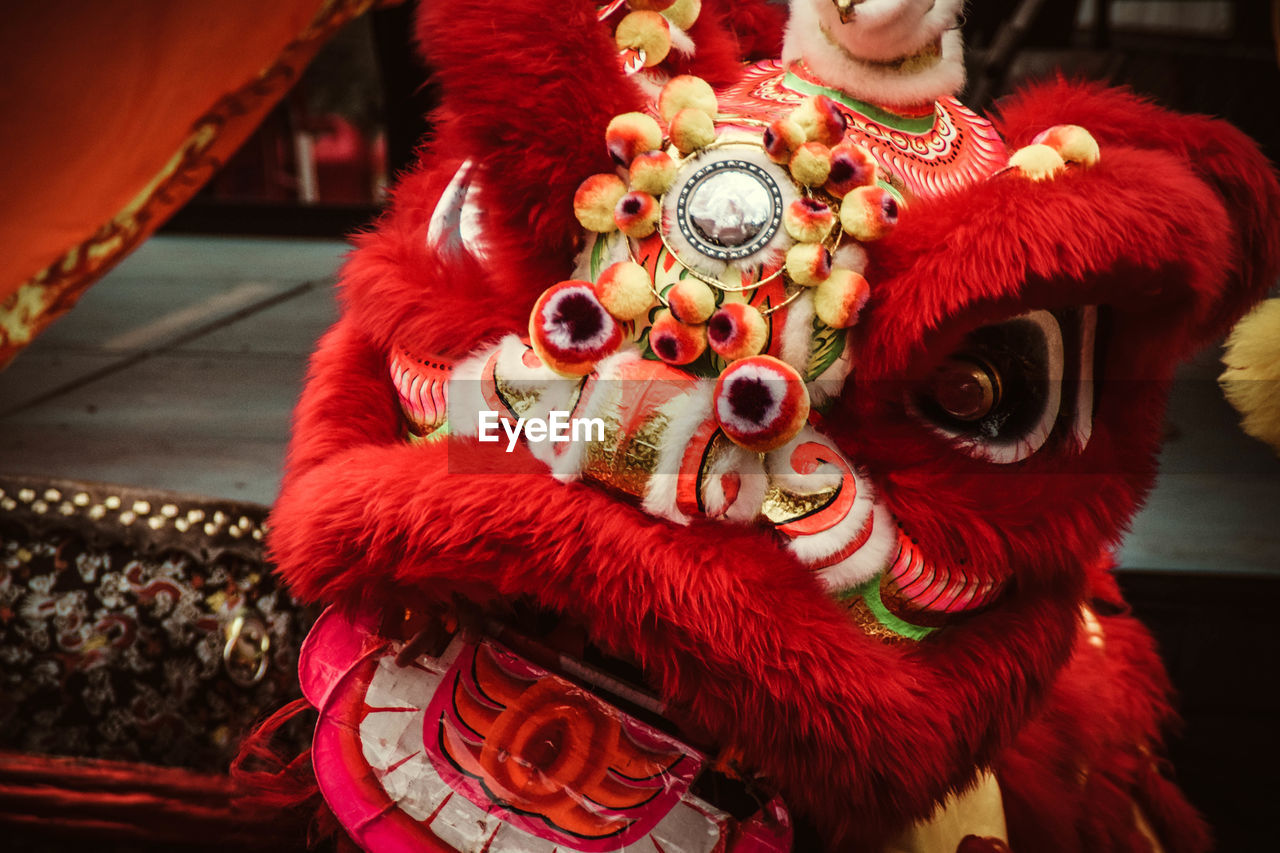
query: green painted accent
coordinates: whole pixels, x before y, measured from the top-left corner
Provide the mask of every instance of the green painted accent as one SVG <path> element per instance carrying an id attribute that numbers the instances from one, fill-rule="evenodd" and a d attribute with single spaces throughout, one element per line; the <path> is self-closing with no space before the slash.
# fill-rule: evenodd
<path id="1" fill-rule="evenodd" d="M 590 259 L 590 271 L 591 281 L 597 281 L 602 270 L 605 250 L 608 241 L 601 235 L 597 234 L 594 239 Z"/>
<path id="2" fill-rule="evenodd" d="M 902 188 L 887 181 L 882 177 L 877 179 L 877 186 L 883 189 L 893 196 L 898 203 L 905 206 L 905 200 Z"/>
<path id="3" fill-rule="evenodd" d="M 855 598 L 860 597 L 865 601 L 869 609 L 881 625 L 893 632 L 911 640 L 919 641 L 935 631 L 933 627 L 919 626 L 909 623 L 890 612 L 884 604 L 880 595 L 880 577 L 878 575 L 860 585 L 838 593 L 838 599 L 843 602 L 848 602 Z"/>
<path id="4" fill-rule="evenodd" d="M 448 437 L 450 433 L 449 423 L 447 418 L 440 426 L 427 435 L 421 436 L 409 432 L 409 439 L 412 444 L 427 444 L 439 441 Z"/>
<path id="5" fill-rule="evenodd" d="M 871 120 L 897 130 L 914 134 L 922 134 L 933 130 L 935 123 L 935 117 L 931 115 L 926 117 L 911 117 L 898 115 L 883 108 L 864 102 L 838 90 L 820 85 L 804 80 L 792 72 L 787 72 L 784 78 L 783 85 L 793 91 L 813 95 L 825 95 L 863 116 Z"/>
<path id="6" fill-rule="evenodd" d="M 842 330 L 835 330 L 825 324 L 815 315 L 812 324 L 813 331 L 810 357 L 805 376 L 805 381 L 812 381 L 822 374 L 841 356 L 846 346 L 847 334 Z"/>

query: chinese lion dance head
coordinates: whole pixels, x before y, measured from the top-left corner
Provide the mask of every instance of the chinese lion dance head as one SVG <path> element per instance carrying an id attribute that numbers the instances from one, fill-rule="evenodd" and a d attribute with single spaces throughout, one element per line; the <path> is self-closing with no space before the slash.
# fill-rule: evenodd
<path id="1" fill-rule="evenodd" d="M 1057 80 L 1009 98 L 994 125 L 961 105 L 959 0 L 794 0 L 789 10 L 762 0 L 438 0 L 422 5 L 418 35 L 441 88 L 434 134 L 376 227 L 361 236 L 341 280 L 342 315 L 315 352 L 272 525 L 271 553 L 297 597 L 330 605 L 303 650 L 302 688 L 321 713 L 311 757 L 321 792 L 350 837 L 366 850 L 1202 850 L 1207 830 L 1161 771 L 1161 732 L 1171 719 L 1167 682 L 1148 634 L 1125 614 L 1108 557 L 1153 481 L 1165 397 L 1177 362 L 1226 331 L 1277 277 L 1276 175 L 1249 139 L 1219 120 L 1171 113 L 1125 91 Z"/>

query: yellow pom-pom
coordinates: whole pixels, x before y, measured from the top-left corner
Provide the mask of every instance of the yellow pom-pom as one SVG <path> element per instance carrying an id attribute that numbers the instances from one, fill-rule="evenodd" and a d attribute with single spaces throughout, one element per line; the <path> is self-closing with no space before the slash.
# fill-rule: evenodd
<path id="1" fill-rule="evenodd" d="M 1065 168 L 1065 162 L 1061 155 L 1050 146 L 1036 143 L 1019 149 L 1009 158 L 1008 165 L 1015 168 L 1034 181 L 1040 181 L 1054 177 Z"/>
<path id="2" fill-rule="evenodd" d="M 614 210 L 619 201 L 627 192 L 626 184 L 615 174 L 600 173 L 587 178 L 576 191 L 574 199 L 574 211 L 578 220 L 587 230 L 603 233 L 611 232 L 617 227 L 614 218 Z"/>
<path id="3" fill-rule="evenodd" d="M 833 100 L 825 95 L 818 95 L 806 99 L 802 104 L 791 113 L 791 117 L 804 131 L 807 140 L 818 142 L 829 147 L 836 145 L 842 140 L 847 126 L 847 119 Z"/>
<path id="4" fill-rule="evenodd" d="M 674 26 L 686 31 L 695 23 L 701 13 L 701 0 L 677 0 L 661 12 Z"/>
<path id="5" fill-rule="evenodd" d="M 629 173 L 629 181 L 631 189 L 659 196 L 665 193 L 674 182 L 678 167 L 673 158 L 663 151 L 649 151 L 638 155 L 631 162 Z"/>
<path id="6" fill-rule="evenodd" d="M 803 286 L 816 286 L 829 277 L 832 271 L 832 258 L 828 249 L 820 243 L 797 243 L 788 250 L 785 260 L 786 273 L 792 281 Z"/>
<path id="7" fill-rule="evenodd" d="M 669 133 L 672 144 L 683 154 L 687 154 L 711 144 L 715 139 L 715 128 L 711 116 L 699 109 L 686 108 L 677 112 L 671 120 Z"/>
<path id="8" fill-rule="evenodd" d="M 633 320 L 641 316 L 653 305 L 654 297 L 650 276 L 644 267 L 632 261 L 623 261 L 612 265 L 603 271 L 595 283 L 595 292 L 600 302 L 611 315 L 620 320 Z"/>
<path id="9" fill-rule="evenodd" d="M 663 88 L 658 99 L 658 110 L 663 121 L 669 123 L 676 113 L 683 109 L 690 108 L 701 110 L 714 118 L 718 111 L 718 103 L 713 89 L 704 79 L 690 75 L 680 75 L 670 80 Z"/>
<path id="10" fill-rule="evenodd" d="M 715 297 L 710 287 L 702 281 L 692 278 L 688 278 L 679 281 L 666 292 L 666 300 L 672 314 L 682 323 L 690 325 L 698 325 L 706 322 L 716 309 Z"/>
<path id="11" fill-rule="evenodd" d="M 866 280 L 862 275 L 847 269 L 838 268 L 833 270 L 830 276 L 818 286 L 814 292 L 814 308 L 818 318 L 825 324 L 834 329 L 847 328 L 855 323 L 859 313 L 869 297 L 870 289 Z"/>
<path id="12" fill-rule="evenodd" d="M 879 186 L 865 186 L 848 193 L 841 202 L 840 217 L 843 230 L 848 235 L 861 242 L 870 242 L 883 238 L 898 224 L 899 206 L 893 195 Z"/>
<path id="13" fill-rule="evenodd" d="M 1227 341 L 1223 361 L 1227 369 L 1221 374 L 1219 381 L 1228 400 L 1242 416 L 1242 427 L 1246 433 L 1268 444 L 1280 454 L 1280 340 L 1280 298 L 1265 301 L 1236 324 Z"/>
<path id="14" fill-rule="evenodd" d="M 1095 138 L 1085 128 L 1075 125 L 1057 125 L 1037 135 L 1033 140 L 1033 144 L 1043 144 L 1055 149 L 1065 162 L 1087 166 L 1092 166 L 1100 160 L 1100 148 Z"/>
<path id="15" fill-rule="evenodd" d="M 665 59 L 671 48 L 670 26 L 663 14 L 651 11 L 633 11 L 620 21 L 615 34 L 615 41 L 620 50 L 632 49 L 644 52 L 644 66 L 649 67 L 657 65 Z"/>
<path id="16" fill-rule="evenodd" d="M 790 171 L 795 180 L 806 186 L 820 186 L 827 181 L 831 170 L 831 154 L 830 149 L 818 142 L 806 142 L 797 149 L 790 159 Z"/>

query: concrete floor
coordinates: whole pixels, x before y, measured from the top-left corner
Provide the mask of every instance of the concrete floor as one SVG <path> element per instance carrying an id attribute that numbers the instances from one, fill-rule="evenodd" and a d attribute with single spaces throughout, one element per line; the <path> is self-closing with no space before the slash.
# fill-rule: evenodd
<path id="1" fill-rule="evenodd" d="M 85 294 L 75 309 L 48 329 L 0 375 L 0 471 L 102 481 L 269 503 L 277 492 L 290 416 L 314 341 L 336 316 L 331 283 L 347 246 L 341 242 L 161 236 L 151 239 Z"/>
<path id="2" fill-rule="evenodd" d="M 335 317 L 331 282 L 347 246 L 335 241 L 160 236 L 149 241 L 86 294 L 77 307 L 53 326 L 0 375 L 0 472 L 68 477 L 270 503 L 277 492 L 290 416 L 314 342 Z M 1183 370 L 1170 409 L 1169 436 L 1160 483 L 1124 545 L 1121 564 L 1131 570 L 1179 570 L 1280 574 L 1280 458 L 1238 431 L 1235 415 L 1216 388 L 1217 352 L 1207 352 Z"/>

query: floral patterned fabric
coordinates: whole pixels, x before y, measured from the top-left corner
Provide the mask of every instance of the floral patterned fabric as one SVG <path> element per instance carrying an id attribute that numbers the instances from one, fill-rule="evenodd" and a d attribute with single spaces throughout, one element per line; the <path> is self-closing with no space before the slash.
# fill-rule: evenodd
<path id="1" fill-rule="evenodd" d="M 296 679 L 298 648 L 312 620 L 277 585 L 261 554 L 262 521 L 266 508 L 85 484 L 0 478 L 0 749 L 136 761 L 224 772 L 243 737 L 257 719 L 299 696 Z M 285 736 L 303 749 L 310 734 L 300 726 Z M 247 635 L 259 629 L 268 639 L 236 642 L 236 629 Z"/>

